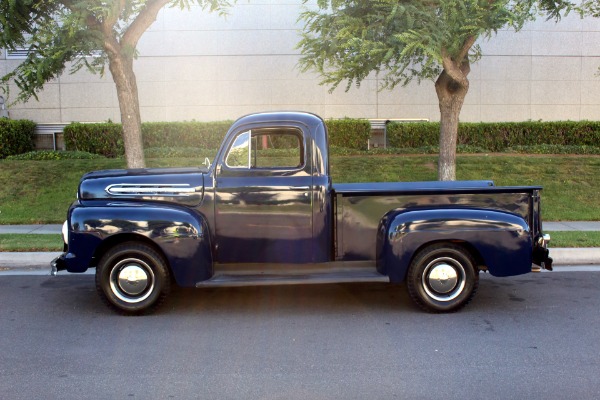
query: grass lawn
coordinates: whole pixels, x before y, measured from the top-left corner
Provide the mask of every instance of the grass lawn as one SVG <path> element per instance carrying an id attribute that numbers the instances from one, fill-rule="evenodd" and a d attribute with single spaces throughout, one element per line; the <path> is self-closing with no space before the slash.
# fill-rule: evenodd
<path id="1" fill-rule="evenodd" d="M 67 208 L 76 197 L 78 183 L 83 173 L 96 169 L 122 168 L 125 161 L 108 159 L 97 159 L 95 160 L 66 160 L 44 161 L 20 161 L 4 160 L 0 161 L 0 224 L 20 224 L 61 223 L 65 220 Z"/>
<path id="2" fill-rule="evenodd" d="M 458 155 L 457 178 L 462 180 L 477 179 L 492 179 L 499 185 L 540 185 L 545 187 L 542 193 L 543 217 L 546 221 L 574 220 L 600 220 L 600 180 L 598 176 L 600 169 L 600 156 L 542 156 L 520 155 Z M 92 170 L 122 168 L 126 165 L 123 159 L 96 159 L 90 160 L 23 161 L 9 160 L 0 160 L 0 224 L 63 223 L 69 205 L 76 197 L 77 186 L 81 175 Z M 334 182 L 404 181 L 436 180 L 437 156 L 374 155 L 370 156 L 333 156 L 331 162 L 331 171 Z M 204 158 L 193 158 L 147 159 L 148 167 L 188 166 L 201 165 Z"/>
<path id="3" fill-rule="evenodd" d="M 549 232 L 551 236 L 550 248 L 558 248 L 571 247 L 575 248 L 596 247 L 600 247 L 600 232 L 586 231 L 579 232 L 577 231 L 557 231 L 555 232 Z"/>
<path id="4" fill-rule="evenodd" d="M 499 186 L 539 185 L 544 187 L 542 194 L 543 219 L 547 221 L 573 221 L 600 220 L 600 203 L 598 199 L 600 195 L 600 157 L 515 155 L 458 155 L 457 160 L 457 180 L 492 180 Z M 400 156 L 337 157 L 332 160 L 332 173 L 334 182 L 387 181 L 408 181 L 435 180 L 437 176 L 437 156 Z"/>
<path id="5" fill-rule="evenodd" d="M 30 251 L 62 251 L 63 247 L 63 243 L 61 235 L 49 234 L 0 234 L 0 251 L 5 252 Z"/>

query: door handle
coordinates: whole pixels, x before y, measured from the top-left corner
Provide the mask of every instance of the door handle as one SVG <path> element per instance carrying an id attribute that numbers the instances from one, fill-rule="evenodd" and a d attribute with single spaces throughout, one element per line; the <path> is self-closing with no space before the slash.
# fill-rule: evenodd
<path id="1" fill-rule="evenodd" d="M 299 191 L 306 191 L 310 190 L 310 186 L 293 186 L 289 188 L 292 190 Z"/>

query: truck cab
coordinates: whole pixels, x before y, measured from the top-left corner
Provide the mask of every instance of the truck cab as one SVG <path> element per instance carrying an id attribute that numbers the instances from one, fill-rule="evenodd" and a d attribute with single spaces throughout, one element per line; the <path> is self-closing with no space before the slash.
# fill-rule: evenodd
<path id="1" fill-rule="evenodd" d="M 220 263 L 317 263 L 330 261 L 332 245 L 330 192 L 331 184 L 327 154 L 327 138 L 323 121 L 311 114 L 257 114 L 235 123 L 226 138 L 207 177 L 213 185 L 209 190 L 213 193 L 216 258 Z"/>

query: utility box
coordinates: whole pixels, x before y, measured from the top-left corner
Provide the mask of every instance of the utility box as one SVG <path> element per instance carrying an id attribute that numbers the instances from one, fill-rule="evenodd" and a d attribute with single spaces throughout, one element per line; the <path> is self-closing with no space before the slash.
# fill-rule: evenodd
<path id="1" fill-rule="evenodd" d="M 55 124 L 37 124 L 34 134 L 34 146 L 35 150 L 66 150 L 63 131 L 66 124 Z"/>
<path id="2" fill-rule="evenodd" d="M 371 136 L 368 142 L 368 149 L 379 148 L 387 148 L 387 125 L 392 122 L 404 122 L 408 123 L 413 122 L 429 122 L 429 119 L 411 118 L 413 119 L 368 119 L 371 124 Z"/>

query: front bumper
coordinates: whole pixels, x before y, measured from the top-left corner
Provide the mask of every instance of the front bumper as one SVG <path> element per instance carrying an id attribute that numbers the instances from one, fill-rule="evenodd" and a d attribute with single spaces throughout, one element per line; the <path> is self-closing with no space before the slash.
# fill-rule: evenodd
<path id="1" fill-rule="evenodd" d="M 86 271 L 79 268 L 75 268 L 76 257 L 73 253 L 65 252 L 50 262 L 51 272 L 50 270 L 52 276 L 56 276 L 59 271 L 66 270 L 70 272 L 82 272 Z"/>
<path id="2" fill-rule="evenodd" d="M 66 270 L 66 264 L 64 259 L 65 253 L 64 253 L 57 257 L 51 261 L 50 266 L 51 264 L 51 274 L 52 276 L 56 276 L 58 272 L 62 270 Z"/>

